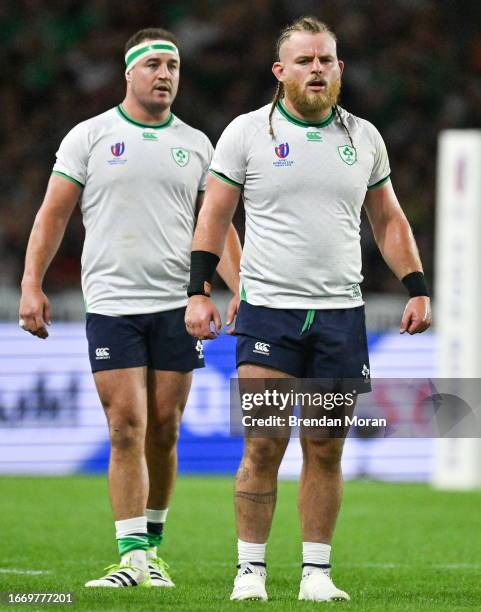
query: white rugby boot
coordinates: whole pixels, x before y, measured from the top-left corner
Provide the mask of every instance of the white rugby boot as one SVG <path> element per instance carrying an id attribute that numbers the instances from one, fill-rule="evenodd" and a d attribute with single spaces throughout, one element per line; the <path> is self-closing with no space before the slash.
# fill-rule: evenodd
<path id="1" fill-rule="evenodd" d="M 119 588 L 133 587 L 136 586 L 147 587 L 151 587 L 151 580 L 147 563 L 146 552 L 142 550 L 133 550 L 123 555 L 119 564 L 114 564 L 105 568 L 106 574 L 101 578 L 89 581 L 84 585 L 88 587 Z"/>
<path id="2" fill-rule="evenodd" d="M 156 587 L 173 588 L 175 585 L 168 572 L 169 566 L 164 560 L 157 555 L 157 547 L 148 548 L 147 555 L 147 561 L 152 587 Z"/>
<path id="3" fill-rule="evenodd" d="M 330 601 L 349 601 L 350 597 L 347 593 L 337 588 L 332 581 L 331 577 L 320 568 L 306 568 L 303 572 L 298 599 L 323 602 Z"/>
<path id="4" fill-rule="evenodd" d="M 239 568 L 238 573 L 234 581 L 234 587 L 230 599 L 234 601 L 251 600 L 268 601 L 267 593 L 265 588 L 266 574 L 265 564 L 258 565 L 253 563 L 243 563 Z"/>

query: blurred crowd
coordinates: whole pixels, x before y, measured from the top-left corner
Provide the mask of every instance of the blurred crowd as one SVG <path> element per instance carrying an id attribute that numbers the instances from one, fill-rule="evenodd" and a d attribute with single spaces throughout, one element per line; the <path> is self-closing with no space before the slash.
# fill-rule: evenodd
<path id="1" fill-rule="evenodd" d="M 181 87 L 173 110 L 182 120 L 206 132 L 214 144 L 225 126 L 233 117 L 269 102 L 276 84 L 271 71 L 274 44 L 280 29 L 301 15 L 314 14 L 328 23 L 338 35 L 338 54 L 346 62 L 341 103 L 348 110 L 375 123 L 385 139 L 390 155 L 393 185 L 413 227 L 428 275 L 432 276 L 437 135 L 441 129 L 481 127 L 481 4 L 475 1 L 383 0 L 155 0 L 3 0 L 0 4 L 1 47 L 3 66 L 0 87 L 1 162 L 0 185 L 0 285 L 17 285 L 21 276 L 25 249 L 33 219 L 40 204 L 60 140 L 77 123 L 119 103 L 124 96 L 123 49 L 126 40 L 139 28 L 159 26 L 174 30 L 181 42 Z M 77 211 L 67 231 L 67 236 L 49 272 L 46 285 L 49 291 L 78 286 L 83 227 Z M 381 261 L 366 223 L 363 227 L 364 291 L 399 291 L 399 284 Z M 235 219 L 242 236 L 243 214 L 240 208 Z"/>

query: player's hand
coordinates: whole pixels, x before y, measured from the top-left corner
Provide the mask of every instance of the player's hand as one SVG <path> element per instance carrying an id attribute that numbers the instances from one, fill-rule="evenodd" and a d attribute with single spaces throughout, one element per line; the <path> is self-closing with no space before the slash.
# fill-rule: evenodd
<path id="1" fill-rule="evenodd" d="M 195 295 L 189 298 L 185 316 L 185 322 L 188 333 L 194 337 L 200 339 L 214 339 L 219 333 L 222 326 L 221 318 L 217 309 L 212 301 L 209 297 L 201 295 Z M 211 322 L 213 328 L 211 330 Z"/>
<path id="2" fill-rule="evenodd" d="M 237 315 L 239 308 L 240 302 L 240 298 L 239 293 L 236 293 L 230 301 L 227 311 L 226 326 L 230 327 L 226 333 L 230 335 L 235 334 L 235 319 Z"/>
<path id="3" fill-rule="evenodd" d="M 19 309 L 19 324 L 21 328 L 35 336 L 42 339 L 46 339 L 49 335 L 46 326 L 51 324 L 51 312 L 49 300 L 40 287 L 36 286 L 22 286 L 22 294 Z"/>
<path id="4" fill-rule="evenodd" d="M 430 298 L 425 296 L 421 296 L 417 297 L 414 297 L 409 300 L 405 308 L 402 319 L 400 329 L 401 334 L 407 331 L 409 334 L 422 333 L 430 327 L 432 320 Z"/>

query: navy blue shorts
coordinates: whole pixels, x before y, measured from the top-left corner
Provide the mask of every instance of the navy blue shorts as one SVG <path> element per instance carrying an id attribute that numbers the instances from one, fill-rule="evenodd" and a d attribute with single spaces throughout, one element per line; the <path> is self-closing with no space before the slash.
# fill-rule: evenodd
<path id="1" fill-rule="evenodd" d="M 288 309 L 276 309 L 260 306 L 253 306 L 242 300 L 238 313 L 235 326 L 237 338 L 237 347 L 236 356 L 237 366 L 248 363 L 269 367 L 299 378 L 327 379 L 337 381 L 345 381 L 349 388 L 355 388 L 359 394 L 371 391 L 369 360 L 365 325 L 364 306 L 347 309 L 306 310 Z"/>
<path id="2" fill-rule="evenodd" d="M 86 313 L 86 331 L 89 348 L 89 355 L 92 372 L 107 370 L 145 366 L 157 370 L 186 372 L 205 366 L 202 342 L 192 337 L 187 333 L 184 322 L 185 306 L 174 310 L 157 313 L 119 316 L 109 316 L 93 313 Z"/>

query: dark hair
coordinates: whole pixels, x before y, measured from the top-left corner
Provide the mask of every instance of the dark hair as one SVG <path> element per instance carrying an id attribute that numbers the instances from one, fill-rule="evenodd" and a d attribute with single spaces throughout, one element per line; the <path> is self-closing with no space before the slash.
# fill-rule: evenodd
<path id="1" fill-rule="evenodd" d="M 306 32 L 314 34 L 321 33 L 328 33 L 337 43 L 337 38 L 334 32 L 330 29 L 328 25 L 317 18 L 313 16 L 306 16 L 298 19 L 286 27 L 281 31 L 276 44 L 276 50 L 275 61 L 279 61 L 280 48 L 285 41 L 295 32 Z M 279 81 L 277 85 L 275 93 L 273 97 L 269 117 L 269 132 L 273 139 L 275 137 L 272 125 L 272 117 L 278 101 L 284 97 L 284 87 L 283 83 Z M 343 127 L 347 134 L 352 147 L 355 148 L 349 131 L 341 116 L 338 106 L 335 104 L 335 111 Z"/>
<path id="2" fill-rule="evenodd" d="M 131 36 L 125 45 L 124 53 L 126 53 L 133 47 L 144 41 L 151 40 L 165 40 L 171 42 L 179 48 L 179 43 L 177 37 L 169 31 L 161 28 L 148 28 L 137 31 L 133 36 Z"/>

